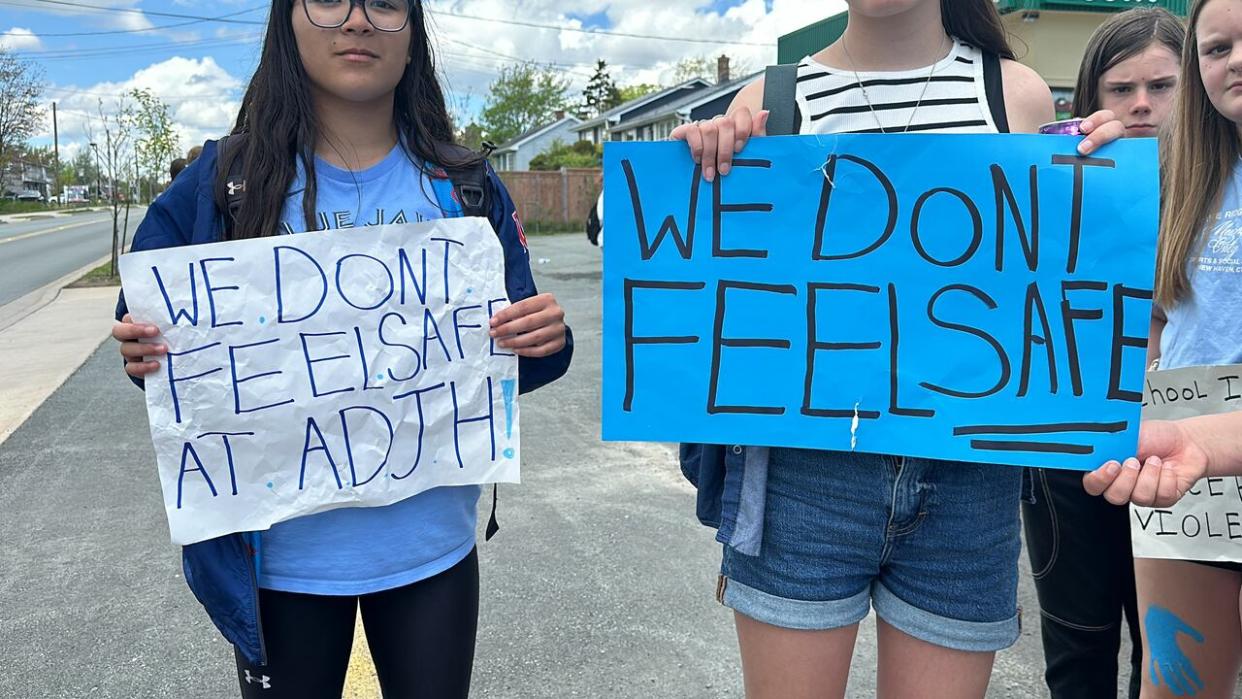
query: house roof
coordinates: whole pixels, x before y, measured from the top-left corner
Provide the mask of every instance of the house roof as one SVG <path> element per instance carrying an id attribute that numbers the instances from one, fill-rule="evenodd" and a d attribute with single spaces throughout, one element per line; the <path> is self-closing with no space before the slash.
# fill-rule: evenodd
<path id="1" fill-rule="evenodd" d="M 618 121 L 627 113 L 657 100 L 668 96 L 679 91 L 693 88 L 697 90 L 708 87 L 712 84 L 703 78 L 695 78 L 679 84 L 622 104 L 570 129 L 576 132 L 584 131 L 604 124 Z"/>
<path id="2" fill-rule="evenodd" d="M 697 108 L 733 91 L 738 91 L 763 75 L 763 70 L 743 77 L 702 90 L 693 93 L 663 106 L 643 116 L 642 118 L 626 124 L 626 128 L 638 127 L 662 120 L 672 115 L 684 113 L 687 117 L 689 112 Z"/>
<path id="3" fill-rule="evenodd" d="M 571 115 L 567 115 L 559 120 L 532 128 L 524 133 L 497 148 L 494 152 L 499 153 L 518 150 L 524 144 L 547 133 L 565 124 L 576 124 L 581 123 L 581 119 Z"/>

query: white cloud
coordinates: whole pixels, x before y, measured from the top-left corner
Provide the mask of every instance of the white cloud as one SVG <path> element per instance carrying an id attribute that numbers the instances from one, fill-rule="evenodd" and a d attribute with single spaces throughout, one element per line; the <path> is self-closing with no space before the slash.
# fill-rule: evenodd
<path id="1" fill-rule="evenodd" d="M 38 36 L 29 29 L 17 27 L 13 27 L 0 35 L 0 48 L 16 51 L 31 50 L 38 50 L 44 47 Z"/>
<path id="2" fill-rule="evenodd" d="M 63 159 L 66 148 L 70 149 L 101 135 L 99 112 L 109 113 L 115 109 L 119 96 L 137 88 L 148 89 L 167 104 L 180 140 L 182 150 L 211 138 L 218 138 L 230 129 L 238 111 L 242 81 L 221 68 L 212 57 L 197 59 L 175 57 L 151 65 L 136 72 L 127 80 L 116 82 L 103 82 L 85 86 L 53 86 L 48 93 L 58 102 L 60 135 Z"/>
<path id="3" fill-rule="evenodd" d="M 529 0 L 515 5 L 511 0 L 430 0 L 428 4 L 448 89 L 459 94 L 484 95 L 499 66 L 512 61 L 498 54 L 562 65 L 576 92 L 585 84 L 597 59 L 604 58 L 612 67 L 612 77 L 619 83 L 668 83 L 677 62 L 686 58 L 725 54 L 754 71 L 775 62 L 778 37 L 846 9 L 844 1 L 773 0 L 769 11 L 765 0 L 746 0 L 723 12 L 711 11 L 711 0 L 655 2 L 648 0 Z M 587 16 L 605 12 L 612 32 L 701 39 L 718 39 L 722 43 L 697 43 L 587 34 L 481 21 L 451 16 L 457 14 L 490 17 L 506 17 L 526 22 L 581 27 L 571 16 Z M 744 44 L 729 44 L 724 41 L 748 42 Z"/>
<path id="4" fill-rule="evenodd" d="M 17 7 L 30 11 L 86 20 L 99 29 L 146 29 L 154 26 L 144 13 L 129 11 L 138 9 L 139 0 L 91 0 L 90 5 L 106 9 L 102 12 L 84 8 L 65 5 L 55 5 L 33 0 L 6 0 L 5 5 Z"/>

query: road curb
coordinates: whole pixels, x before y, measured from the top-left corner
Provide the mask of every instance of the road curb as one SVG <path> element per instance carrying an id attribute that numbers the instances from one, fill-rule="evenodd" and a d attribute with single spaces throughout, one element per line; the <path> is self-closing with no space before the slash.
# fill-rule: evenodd
<path id="1" fill-rule="evenodd" d="M 5 330 L 55 301 L 65 286 L 72 283 L 90 271 L 109 260 L 112 255 L 106 255 L 60 278 L 5 305 L 0 307 L 0 332 Z"/>

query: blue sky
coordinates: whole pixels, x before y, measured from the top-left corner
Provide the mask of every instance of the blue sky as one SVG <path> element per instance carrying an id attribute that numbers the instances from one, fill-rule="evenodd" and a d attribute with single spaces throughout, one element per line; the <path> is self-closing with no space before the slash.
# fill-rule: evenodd
<path id="1" fill-rule="evenodd" d="M 260 39 L 269 4 L 261 0 L 218 0 L 210 4 L 184 0 L 0 0 L 0 43 L 40 66 L 47 79 L 47 99 L 58 101 L 63 145 L 86 141 L 87 115 L 134 86 L 149 88 L 170 105 L 186 146 L 226 130 L 258 56 Z M 675 0 L 659 4 L 646 0 L 428 0 L 450 102 L 466 114 L 477 111 L 498 68 L 516 58 L 556 64 L 578 88 L 587 81 L 596 58 L 607 58 L 619 83 L 666 82 L 678 59 L 728 53 L 755 70 L 774 59 L 776 37 L 843 8 L 842 0 Z M 739 44 L 717 44 L 602 35 L 509 24 L 505 18 L 545 25 L 658 36 L 744 42 Z M 206 21 L 169 15 L 215 16 L 220 21 Z"/>

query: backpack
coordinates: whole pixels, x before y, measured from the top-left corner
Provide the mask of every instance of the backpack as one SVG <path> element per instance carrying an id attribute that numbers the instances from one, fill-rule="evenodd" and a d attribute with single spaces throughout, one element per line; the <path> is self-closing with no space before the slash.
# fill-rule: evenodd
<path id="1" fill-rule="evenodd" d="M 486 159 L 494 148 L 486 142 L 481 158 L 467 148 L 453 144 L 440 144 L 436 146 L 437 160 L 444 162 L 458 162 L 467 164 L 454 166 L 436 165 L 452 183 L 455 198 L 461 207 L 463 216 L 490 218 L 491 202 L 488 167 Z M 229 167 L 224 192 L 224 202 L 216 202 L 226 214 L 224 218 L 224 231 L 226 240 L 234 227 L 246 190 L 246 180 L 244 176 L 246 132 L 224 136 L 218 144 L 219 162 L 228 162 Z M 485 541 L 489 541 L 499 530 L 497 515 L 498 485 L 493 483 L 493 499 L 490 516 L 485 533 Z"/>
<path id="2" fill-rule="evenodd" d="M 593 205 L 590 209 L 587 219 L 586 226 L 586 235 L 591 245 L 599 246 L 599 236 L 602 229 L 602 224 L 599 218 L 597 205 Z"/>

